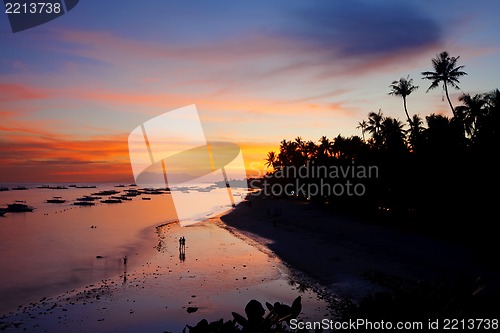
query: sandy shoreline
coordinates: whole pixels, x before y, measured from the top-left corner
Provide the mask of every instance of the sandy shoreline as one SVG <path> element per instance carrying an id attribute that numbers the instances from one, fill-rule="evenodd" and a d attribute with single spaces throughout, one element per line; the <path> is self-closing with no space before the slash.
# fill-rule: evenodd
<path id="1" fill-rule="evenodd" d="M 367 295 L 387 289 L 378 282 L 382 279 L 412 283 L 420 282 L 452 284 L 458 281 L 474 281 L 480 277 L 490 295 L 499 295 L 497 283 L 500 274 L 490 265 L 484 265 L 469 248 L 421 234 L 384 226 L 365 223 L 333 214 L 312 203 L 250 196 L 249 201 L 239 206 L 221 219 L 229 229 L 246 236 L 277 255 L 292 266 L 304 272 L 326 286 L 330 293 L 358 302 Z"/>

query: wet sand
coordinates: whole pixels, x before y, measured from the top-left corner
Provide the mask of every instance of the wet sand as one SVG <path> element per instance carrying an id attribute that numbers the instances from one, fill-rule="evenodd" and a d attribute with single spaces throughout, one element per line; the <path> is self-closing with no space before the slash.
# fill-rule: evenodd
<path id="1" fill-rule="evenodd" d="M 297 277 L 278 258 L 267 251 L 262 251 L 244 241 L 227 230 L 220 228 L 223 222 L 216 218 L 184 228 L 175 223 L 158 228 L 159 244 L 150 244 L 159 251 L 137 268 L 124 267 L 123 273 L 116 277 L 51 297 L 44 298 L 37 302 L 24 306 L 0 318 L 0 328 L 16 331 L 25 329 L 30 332 L 161 332 L 165 331 L 180 332 L 187 324 L 194 325 L 203 318 L 210 320 L 231 319 L 231 311 L 244 313 L 244 307 L 250 299 L 273 303 L 278 301 L 290 304 L 297 295 L 302 295 L 303 311 L 300 318 L 320 319 L 331 315 L 327 302 L 310 289 L 295 281 Z M 178 239 L 181 235 L 186 238 L 185 258 L 180 257 Z M 188 313 L 188 307 L 196 308 L 196 312 Z"/>

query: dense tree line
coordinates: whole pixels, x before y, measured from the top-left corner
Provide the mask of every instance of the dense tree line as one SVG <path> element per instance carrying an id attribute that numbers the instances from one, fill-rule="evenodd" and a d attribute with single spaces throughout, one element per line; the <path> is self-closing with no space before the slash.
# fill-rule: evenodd
<path id="1" fill-rule="evenodd" d="M 337 209 L 352 212 L 363 212 L 369 216 L 383 215 L 397 217 L 399 221 L 417 220 L 421 223 L 440 227 L 443 231 L 450 227 L 468 226 L 472 228 L 491 226 L 498 181 L 495 153 L 498 142 L 498 130 L 500 107 L 500 93 L 498 89 L 485 93 L 472 95 L 465 93 L 459 99 L 460 105 L 454 107 L 449 97 L 449 88 L 458 89 L 459 79 L 467 74 L 463 70 L 464 66 L 458 66 L 459 57 L 452 57 L 446 52 L 442 52 L 432 59 L 433 70 L 422 72 L 423 78 L 432 81 L 427 91 L 442 86 L 452 113 L 451 117 L 438 114 L 431 114 L 423 118 L 416 114 L 411 115 L 408 109 L 407 100 L 418 87 L 413 85 L 413 80 L 408 77 L 392 82 L 389 94 L 402 98 L 406 122 L 382 114 L 382 110 L 369 113 L 367 119 L 359 122 L 357 127 L 361 132 L 361 136 L 346 137 L 339 135 L 332 139 L 323 136 L 317 142 L 304 140 L 300 137 L 281 141 L 279 152 L 269 152 L 266 159 L 270 171 L 265 180 L 271 184 L 291 185 L 287 187 L 288 191 L 277 194 L 301 197 L 297 187 L 305 183 L 321 185 L 319 177 L 303 177 L 287 171 L 305 166 L 324 166 L 331 168 L 354 166 L 378 166 L 379 173 L 375 176 L 354 180 L 352 174 L 341 177 L 324 177 L 323 181 L 331 185 L 348 180 L 361 182 L 367 191 L 361 195 L 340 195 L 329 193 L 308 193 L 303 199 L 322 201 Z"/>

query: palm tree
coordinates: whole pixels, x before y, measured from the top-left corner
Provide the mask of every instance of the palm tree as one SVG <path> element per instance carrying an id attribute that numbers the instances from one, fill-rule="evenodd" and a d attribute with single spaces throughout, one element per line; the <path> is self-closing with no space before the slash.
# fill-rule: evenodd
<path id="1" fill-rule="evenodd" d="M 348 159 L 354 160 L 363 153 L 363 148 L 364 148 L 366 144 L 364 140 L 362 140 L 362 138 L 358 136 L 352 136 L 348 138 L 344 138 L 343 147 L 342 146 L 344 156 Z"/>
<path id="2" fill-rule="evenodd" d="M 413 85 L 413 80 L 408 76 L 405 78 L 400 78 L 399 81 L 393 81 L 389 87 L 391 88 L 391 92 L 388 93 L 389 95 L 400 96 L 402 97 L 404 105 L 404 110 L 411 128 L 412 122 L 407 109 L 407 104 L 406 97 L 419 88 Z"/>
<path id="3" fill-rule="evenodd" d="M 430 114 L 432 115 L 426 116 L 427 128 L 425 132 L 426 153 L 436 154 L 436 157 L 443 158 L 449 157 L 458 154 L 462 154 L 465 146 L 464 126 L 458 118 L 449 118 L 442 115 Z"/>
<path id="4" fill-rule="evenodd" d="M 459 79 L 462 76 L 467 75 L 467 73 L 462 71 L 465 66 L 457 66 L 457 62 L 460 57 L 450 57 L 448 52 L 444 51 L 432 59 L 432 64 L 435 71 L 428 71 L 422 72 L 423 78 L 433 81 L 426 92 L 437 87 L 442 83 L 448 102 L 454 116 L 457 115 L 449 97 L 448 89 L 448 85 L 457 89 L 461 89 L 458 87 Z"/>
<path id="5" fill-rule="evenodd" d="M 334 156 L 338 159 L 343 158 L 345 154 L 346 143 L 346 139 L 339 134 L 336 138 L 334 138 L 332 146 L 332 150 L 333 156 Z"/>
<path id="6" fill-rule="evenodd" d="M 292 142 L 285 140 L 285 139 L 281 141 L 280 146 L 280 151 L 277 158 L 280 162 L 280 164 L 284 167 L 291 165 L 292 165 L 292 157 L 295 150 L 295 148 Z"/>
<path id="7" fill-rule="evenodd" d="M 307 141 L 304 146 L 305 152 L 305 154 L 309 160 L 310 160 L 318 156 L 318 150 L 316 145 L 313 141 L 309 140 L 311 141 Z"/>
<path id="8" fill-rule="evenodd" d="M 411 148 L 413 152 L 417 152 L 421 147 L 423 139 L 423 133 L 425 129 L 423 126 L 423 120 L 418 114 L 414 114 L 412 118 L 412 123 L 413 125 L 410 130 L 409 137 L 409 141 Z"/>
<path id="9" fill-rule="evenodd" d="M 272 165 L 273 169 L 277 161 L 277 157 L 275 152 L 273 151 L 269 152 L 268 151 L 267 158 L 265 159 L 267 163 L 265 164 L 267 167 L 271 167 Z"/>
<path id="10" fill-rule="evenodd" d="M 303 163 L 307 160 L 308 156 L 307 157 L 306 143 L 302 138 L 301 136 L 298 136 L 293 143 L 295 150 L 294 154 L 293 165 L 297 166 L 299 165 L 303 165 Z"/>
<path id="11" fill-rule="evenodd" d="M 495 90 L 485 94 L 485 98 L 487 103 L 487 108 L 493 110 L 493 109 L 497 109 L 497 111 L 500 107 L 500 91 L 497 89 L 495 89 Z"/>
<path id="12" fill-rule="evenodd" d="M 332 143 L 326 136 L 322 136 L 319 141 L 321 143 L 320 144 L 317 149 L 318 149 L 319 154 L 318 155 L 327 157 L 328 156 L 331 154 L 332 150 Z"/>
<path id="13" fill-rule="evenodd" d="M 476 144 L 480 144 L 483 148 L 490 147 L 486 150 L 490 155 L 495 156 L 488 151 L 494 149 L 495 151 L 498 140 L 498 125 L 500 122 L 499 118 L 500 112 L 500 91 L 496 89 L 493 91 L 485 94 L 484 97 L 486 104 L 484 108 L 484 114 L 478 119 L 476 123 L 475 136 L 474 140 Z"/>
<path id="14" fill-rule="evenodd" d="M 384 145 L 388 150 L 395 152 L 400 152 L 404 150 L 405 146 L 405 131 L 403 130 L 404 124 L 399 121 L 398 119 L 394 119 L 390 117 L 385 117 L 383 120 L 380 134 L 383 139 Z"/>
<path id="15" fill-rule="evenodd" d="M 478 122 L 486 113 L 485 107 L 487 103 L 487 101 L 483 95 L 476 94 L 473 98 L 469 94 L 464 94 L 459 97 L 459 101 L 461 101 L 463 105 L 455 107 L 455 112 L 462 122 L 464 124 L 465 130 L 470 137 L 474 137 L 478 126 L 477 125 Z"/>
<path id="16" fill-rule="evenodd" d="M 302 147 L 304 145 L 304 141 L 303 141 L 301 136 L 299 136 L 295 138 L 295 142 L 298 147 Z"/>
<path id="17" fill-rule="evenodd" d="M 363 141 L 365 141 L 365 134 L 364 136 L 366 129 L 367 131 L 368 124 L 364 119 L 362 122 L 358 122 L 358 126 L 355 128 L 360 129 L 361 129 L 362 133 Z"/>
<path id="18" fill-rule="evenodd" d="M 378 112 L 379 113 L 371 112 L 369 113 L 368 118 L 368 125 L 366 129 L 368 132 L 372 134 L 372 138 L 374 139 L 376 145 L 377 144 L 381 144 L 381 139 L 382 139 L 381 135 L 382 123 L 384 118 L 380 108 Z"/>

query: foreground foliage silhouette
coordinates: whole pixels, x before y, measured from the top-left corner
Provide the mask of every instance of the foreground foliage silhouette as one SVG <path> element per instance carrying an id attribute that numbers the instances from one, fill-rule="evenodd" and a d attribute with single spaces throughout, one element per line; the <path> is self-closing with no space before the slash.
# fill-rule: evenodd
<path id="1" fill-rule="evenodd" d="M 382 320 L 391 322 L 406 321 L 427 322 L 427 320 L 457 318 L 496 318 L 497 312 L 497 300 L 484 293 L 485 285 L 481 279 L 471 281 L 461 280 L 454 283 L 436 284 L 403 281 L 395 277 L 390 277 L 375 273 L 368 273 L 365 277 L 378 282 L 388 290 L 369 294 L 357 305 L 346 299 L 338 301 L 333 306 L 336 314 L 326 319 L 338 322 L 361 319 L 374 322 Z M 290 306 L 277 302 L 273 305 L 266 302 L 266 306 L 269 312 L 264 318 L 265 310 L 261 303 L 252 299 L 245 307 L 246 317 L 232 311 L 233 319 L 225 321 L 221 319 L 210 323 L 205 319 L 201 320 L 196 326 L 186 326 L 182 333 L 233 333 L 242 332 L 251 333 L 322 332 L 327 331 L 320 328 L 314 330 L 302 329 L 293 330 L 289 328 L 291 319 L 296 319 L 302 310 L 300 295 Z"/>
<path id="2" fill-rule="evenodd" d="M 206 319 L 201 320 L 196 326 L 191 326 L 187 325 L 183 332 L 196 333 L 213 333 L 217 332 L 224 333 L 242 332 L 251 333 L 266 333 L 289 332 L 284 324 L 289 324 L 291 319 L 296 319 L 302 310 L 301 299 L 299 295 L 293 302 L 291 306 L 277 302 L 273 305 L 267 302 L 265 303 L 269 313 L 264 317 L 266 311 L 260 302 L 256 300 L 252 300 L 246 305 L 245 310 L 246 318 L 238 313 L 232 312 L 233 319 L 224 322 L 223 319 L 209 323 Z"/>

